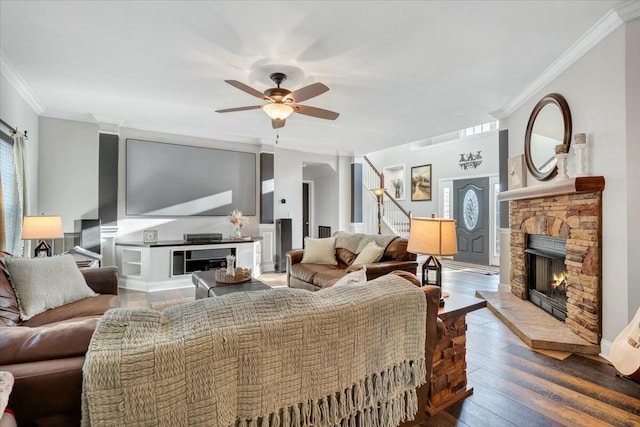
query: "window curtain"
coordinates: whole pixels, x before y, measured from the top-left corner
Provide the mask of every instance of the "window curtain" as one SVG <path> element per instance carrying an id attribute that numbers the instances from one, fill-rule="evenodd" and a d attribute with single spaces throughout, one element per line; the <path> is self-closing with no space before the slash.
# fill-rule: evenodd
<path id="1" fill-rule="evenodd" d="M 7 242 L 7 251 L 16 255 L 22 256 L 23 249 L 22 232 L 22 220 L 23 216 L 28 215 L 27 199 L 27 188 L 25 168 L 26 162 L 26 157 L 25 142 L 26 138 L 22 132 L 18 131 L 12 135 L 13 141 L 13 160 L 15 168 L 18 202 L 16 206 L 16 213 L 12 218 L 13 224 L 6 224 L 13 229 L 11 241 Z"/>
<path id="2" fill-rule="evenodd" d="M 5 212 L 4 201 L 2 183 L 2 175 L 0 172 L 0 251 L 7 251 L 6 238 L 6 233 Z M 0 157 L 0 164 L 2 163 Z M 1 157 L 1 151 L 0 154 Z"/>

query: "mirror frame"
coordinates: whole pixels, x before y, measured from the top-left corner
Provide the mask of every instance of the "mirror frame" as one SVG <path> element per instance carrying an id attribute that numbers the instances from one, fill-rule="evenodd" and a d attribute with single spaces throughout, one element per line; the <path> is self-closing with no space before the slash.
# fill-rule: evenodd
<path id="1" fill-rule="evenodd" d="M 562 114 L 564 126 L 563 144 L 567 145 L 567 153 L 570 147 L 572 131 L 572 123 L 570 110 L 567 102 L 563 96 L 557 93 L 552 93 L 543 97 L 535 106 L 530 116 L 527 126 L 525 136 L 525 158 L 528 170 L 534 178 L 540 181 L 546 181 L 551 179 L 557 175 L 557 165 L 547 172 L 540 171 L 533 163 L 531 156 L 531 137 L 536 118 L 542 109 L 549 104 L 554 104 L 559 108 Z"/>

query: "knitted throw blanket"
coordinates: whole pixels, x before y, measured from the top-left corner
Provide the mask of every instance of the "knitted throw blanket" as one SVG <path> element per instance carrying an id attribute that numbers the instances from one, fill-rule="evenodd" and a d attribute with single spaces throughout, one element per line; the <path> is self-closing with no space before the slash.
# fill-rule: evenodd
<path id="1" fill-rule="evenodd" d="M 379 246 L 386 250 L 387 246 L 398 236 L 392 235 L 373 235 L 361 233 L 353 233 L 340 231 L 333 234 L 336 238 L 336 248 L 343 248 L 358 255 L 367 244 L 373 241 Z"/>
<path id="2" fill-rule="evenodd" d="M 418 407 L 415 389 L 425 381 L 425 332 L 426 304 L 423 292 L 400 277 L 388 275 L 367 283 L 328 289 L 314 293 L 297 289 L 281 289 L 233 294 L 201 300 L 169 308 L 161 312 L 144 309 L 112 309 L 104 315 L 91 341 L 83 370 L 83 426 L 115 426 L 326 427 L 391 427 L 414 417 Z"/>

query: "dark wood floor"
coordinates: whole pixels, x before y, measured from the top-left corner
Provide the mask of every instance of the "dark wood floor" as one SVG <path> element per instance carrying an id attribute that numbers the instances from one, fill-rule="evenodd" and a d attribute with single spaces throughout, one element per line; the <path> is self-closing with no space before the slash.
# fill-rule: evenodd
<path id="1" fill-rule="evenodd" d="M 496 317 L 486 308 L 467 315 L 467 371 L 469 385 L 474 388 L 474 394 L 463 401 L 428 419 L 426 426 L 585 426 L 640 426 L 640 385 L 615 376 L 615 369 L 599 357 L 586 357 L 575 354 L 549 351 L 543 352 L 532 351 Z M 443 277 L 443 287 L 445 291 L 474 295 L 476 290 L 498 290 L 498 275 L 484 275 L 460 271 L 445 271 Z M 193 289 L 148 293 L 122 290 L 123 301 L 127 306 L 138 307 L 162 306 L 163 301 L 178 302 L 193 299 Z M 269 279 L 277 281 L 277 276 Z"/>

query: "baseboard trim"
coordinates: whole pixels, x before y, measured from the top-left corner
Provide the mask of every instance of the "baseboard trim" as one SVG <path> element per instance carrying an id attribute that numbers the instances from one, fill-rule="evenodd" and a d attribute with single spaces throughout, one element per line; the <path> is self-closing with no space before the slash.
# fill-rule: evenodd
<path id="1" fill-rule="evenodd" d="M 601 348 L 601 352 L 599 355 L 608 361 L 610 361 L 610 353 L 612 346 L 612 342 L 609 341 L 602 338 L 600 346 Z"/>

